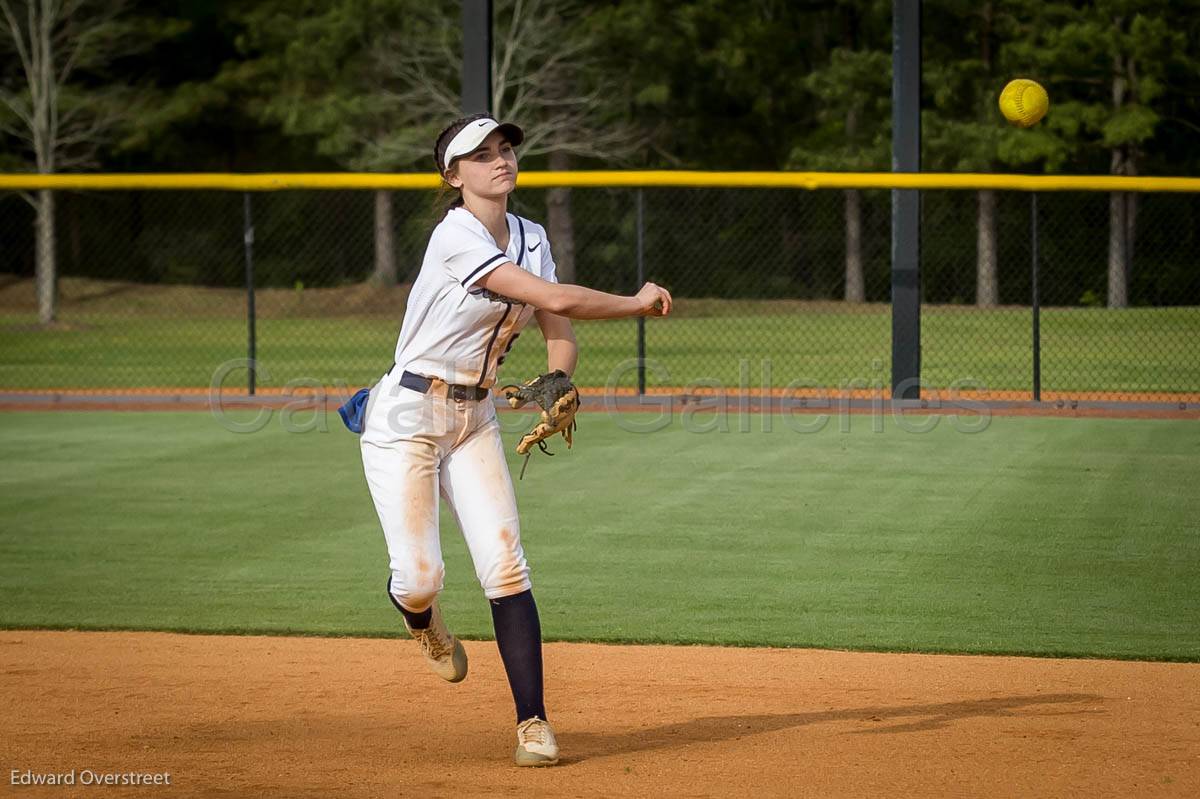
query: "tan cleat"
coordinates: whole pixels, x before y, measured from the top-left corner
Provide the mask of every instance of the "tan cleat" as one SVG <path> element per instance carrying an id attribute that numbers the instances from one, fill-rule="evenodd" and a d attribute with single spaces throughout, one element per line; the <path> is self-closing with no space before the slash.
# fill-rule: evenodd
<path id="1" fill-rule="evenodd" d="M 551 766 L 557 764 L 559 759 L 559 750 L 553 730 L 546 721 L 534 716 L 520 723 L 517 728 L 518 745 L 514 757 L 517 766 Z"/>
<path id="2" fill-rule="evenodd" d="M 468 674 L 468 661 L 466 653 L 460 641 L 449 632 L 441 616 L 440 610 L 436 602 L 432 606 L 431 620 L 428 629 L 412 629 L 405 620 L 406 629 L 419 644 L 426 661 L 434 672 L 443 679 L 453 683 L 461 682 Z"/>

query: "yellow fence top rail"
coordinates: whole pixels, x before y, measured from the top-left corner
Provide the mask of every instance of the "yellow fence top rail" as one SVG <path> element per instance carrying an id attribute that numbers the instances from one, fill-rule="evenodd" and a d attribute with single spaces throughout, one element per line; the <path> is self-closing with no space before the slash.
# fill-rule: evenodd
<path id="1" fill-rule="evenodd" d="M 1063 191 L 1200 192 L 1200 178 L 990 174 L 966 173 L 725 172 L 681 171 L 589 171 L 525 172 L 519 176 L 519 185 L 528 188 L 563 187 L 697 187 L 821 189 L 985 189 L 1027 191 Z M 181 190 L 267 191 L 290 190 L 431 190 L 439 186 L 439 177 L 430 173 L 298 173 L 242 174 L 208 173 L 186 174 L 60 174 L 0 173 L 0 190 Z"/>

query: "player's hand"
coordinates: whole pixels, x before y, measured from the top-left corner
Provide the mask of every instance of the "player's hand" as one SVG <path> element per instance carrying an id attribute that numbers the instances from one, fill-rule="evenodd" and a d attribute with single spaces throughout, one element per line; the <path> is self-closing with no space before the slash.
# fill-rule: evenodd
<path id="1" fill-rule="evenodd" d="M 666 316 L 670 313 L 672 302 L 670 293 L 658 285 L 647 282 L 639 291 L 636 296 L 640 304 L 641 308 L 639 315 L 646 316 Z"/>

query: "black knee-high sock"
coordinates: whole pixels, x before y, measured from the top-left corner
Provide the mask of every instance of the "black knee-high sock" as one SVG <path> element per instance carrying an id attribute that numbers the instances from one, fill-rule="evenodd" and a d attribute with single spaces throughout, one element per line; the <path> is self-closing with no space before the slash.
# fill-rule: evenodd
<path id="1" fill-rule="evenodd" d="M 417 613 L 404 609 L 391 592 L 391 577 L 389 576 L 387 587 L 388 597 L 396 609 L 403 615 L 411 629 L 427 629 L 431 622 L 432 606 L 424 611 Z"/>
<path id="2" fill-rule="evenodd" d="M 543 667 L 539 615 L 530 590 L 519 594 L 490 601 L 496 640 L 506 671 L 516 706 L 517 721 L 521 722 L 533 716 L 546 720 L 543 693 Z"/>

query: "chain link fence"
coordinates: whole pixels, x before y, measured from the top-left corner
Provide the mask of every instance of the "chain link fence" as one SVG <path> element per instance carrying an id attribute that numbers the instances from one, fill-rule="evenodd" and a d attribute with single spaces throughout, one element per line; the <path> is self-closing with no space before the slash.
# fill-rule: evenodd
<path id="1" fill-rule="evenodd" d="M 547 226 L 562 278 L 610 292 L 633 293 L 638 284 L 639 201 L 644 278 L 666 285 L 678 300 L 675 315 L 644 324 L 645 390 L 884 392 L 890 384 L 890 191 L 693 188 L 579 188 L 564 190 L 520 189 L 510 209 Z M 34 209 L 15 194 L 0 196 L 0 388 L 7 390 L 206 389 L 217 379 L 227 387 L 246 386 L 247 322 L 245 194 L 216 191 L 58 192 L 56 196 L 57 320 L 47 327 L 36 322 Z M 1126 307 L 1108 308 L 1112 257 L 1110 194 L 1056 191 L 1037 195 L 1041 391 L 1044 399 L 1200 401 L 1200 196 L 1174 193 L 1138 195 L 1115 260 L 1127 289 Z M 380 197 L 372 191 L 268 191 L 248 196 L 252 221 L 257 385 L 262 390 L 298 385 L 356 387 L 372 383 L 390 364 L 410 285 L 440 211 L 430 191 L 390 191 L 390 220 L 380 240 Z M 971 387 L 1005 399 L 1029 399 L 1034 386 L 1031 194 L 1016 192 L 925 191 L 922 195 L 922 382 L 927 388 Z M 576 322 L 581 353 L 577 383 L 632 392 L 638 387 L 638 321 Z M 501 380 L 524 379 L 545 369 L 545 350 L 533 323 L 502 366 Z M 379 240 L 394 254 L 396 281 L 377 279 Z"/>

